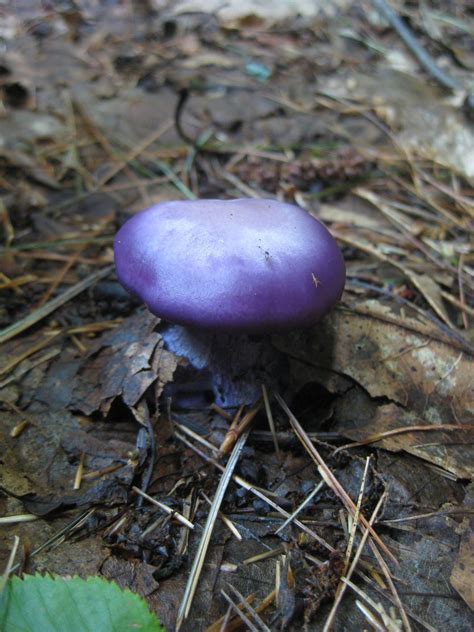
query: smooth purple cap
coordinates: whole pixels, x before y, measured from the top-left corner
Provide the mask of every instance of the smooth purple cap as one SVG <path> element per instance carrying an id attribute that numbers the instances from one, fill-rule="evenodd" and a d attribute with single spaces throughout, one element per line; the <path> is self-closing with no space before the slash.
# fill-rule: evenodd
<path id="1" fill-rule="evenodd" d="M 175 201 L 160 203 L 133 216 L 117 233 L 114 244 L 116 271 L 121 284 L 144 301 L 152 313 L 174 323 L 205 329 L 240 332 L 273 332 L 308 326 L 320 319 L 341 297 L 345 281 L 345 267 L 342 255 L 334 239 L 323 225 L 300 207 L 273 200 L 237 199 L 228 201 L 215 200 Z"/>

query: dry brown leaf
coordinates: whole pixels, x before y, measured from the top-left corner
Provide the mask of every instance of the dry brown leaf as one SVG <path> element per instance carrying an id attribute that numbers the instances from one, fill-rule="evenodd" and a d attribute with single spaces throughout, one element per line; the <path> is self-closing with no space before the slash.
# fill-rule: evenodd
<path id="1" fill-rule="evenodd" d="M 423 81 L 404 73 L 381 67 L 379 71 L 369 76 L 360 75 L 352 75 L 350 81 L 341 77 L 331 77 L 327 83 L 326 91 L 333 96 L 360 100 L 375 106 L 377 113 L 393 129 L 397 129 L 397 138 L 401 146 L 409 152 L 443 165 L 472 180 L 474 176 L 474 131 L 458 109 L 442 102 L 438 91 Z"/>
<path id="2" fill-rule="evenodd" d="M 474 424 L 466 424 L 462 425 L 442 423 L 428 423 L 422 418 L 392 403 L 379 406 L 364 405 L 360 398 L 349 393 L 340 403 L 335 412 L 336 422 L 334 430 L 356 442 L 379 448 L 395 452 L 404 451 L 436 465 L 453 474 L 458 478 L 469 479 L 474 477 Z"/>
<path id="3" fill-rule="evenodd" d="M 471 519 L 465 531 L 462 536 L 461 542 L 458 554 L 450 579 L 451 583 L 471 609 L 474 609 L 474 520 Z"/>
<path id="4" fill-rule="evenodd" d="M 104 335 L 94 349 L 87 355 L 73 383 L 74 394 L 70 407 L 81 411 L 87 415 L 99 410 L 106 416 L 115 398 L 120 397 L 127 406 L 134 407 L 151 385 L 157 384 L 156 395 L 158 399 L 164 386 L 172 377 L 178 362 L 177 357 L 163 349 L 163 342 L 159 333 L 153 331 L 160 320 L 147 311 L 131 317 L 122 323 L 120 327 Z"/>
<path id="5" fill-rule="evenodd" d="M 439 341 L 442 336 L 438 330 L 402 313 L 398 314 L 378 301 L 366 300 L 357 304 L 357 312 L 338 309 L 307 333 L 294 334 L 301 339 L 297 343 L 292 337 L 278 337 L 278 346 L 290 355 L 306 359 L 316 365 L 351 377 L 364 387 L 372 397 L 386 397 L 416 411 L 427 411 L 437 401 L 441 405 L 440 414 L 447 409 L 461 421 L 466 414 L 474 414 L 474 394 L 472 384 L 472 357 L 447 343 Z"/>
<path id="6" fill-rule="evenodd" d="M 240 20 L 252 16 L 271 23 L 281 20 L 288 19 L 297 15 L 309 17 L 313 17 L 319 14 L 332 14 L 350 4 L 347 0 L 334 0 L 329 4 L 321 0 L 300 0 L 296 3 L 291 0 L 261 0 L 258 4 L 251 0 L 229 0 L 224 3 L 219 0 L 207 0 L 205 7 L 206 12 L 217 15 L 220 20 L 228 26 L 238 24 Z M 177 14 L 203 10 L 203 3 L 195 0 L 179 0 L 173 3 L 173 11 Z M 156 0 L 157 5 L 162 4 Z"/>
<path id="7" fill-rule="evenodd" d="M 316 367 L 347 376 L 361 385 L 372 398 L 386 398 L 392 402 L 381 406 L 365 420 L 355 403 L 350 410 L 358 424 L 343 424 L 342 432 L 354 440 L 362 440 L 379 432 L 400 427 L 432 424 L 437 428 L 442 424 L 468 424 L 474 422 L 474 392 L 472 382 L 472 356 L 431 337 L 429 327 L 412 318 L 395 313 L 377 301 L 366 301 L 357 305 L 358 312 L 339 309 L 309 331 L 276 338 L 276 345 L 291 356 Z M 442 467 L 460 477 L 471 477 L 473 473 L 470 445 L 464 433 L 442 434 L 420 433 L 396 435 L 386 439 L 381 446 L 395 450 L 404 449 Z M 431 335 L 440 333 L 432 329 Z"/>

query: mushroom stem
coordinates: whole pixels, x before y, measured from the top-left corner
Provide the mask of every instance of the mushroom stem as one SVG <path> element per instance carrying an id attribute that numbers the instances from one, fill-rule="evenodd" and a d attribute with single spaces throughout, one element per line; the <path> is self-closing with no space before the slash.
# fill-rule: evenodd
<path id="1" fill-rule="evenodd" d="M 211 382 L 216 404 L 223 407 L 234 407 L 255 402 L 260 396 L 262 382 L 271 389 L 278 388 L 278 376 L 286 373 L 284 369 L 286 362 L 285 356 L 274 348 L 269 335 L 260 335 L 217 333 L 193 329 L 178 325 L 166 324 L 161 332 L 162 337 L 168 350 L 188 360 L 192 367 L 198 370 L 207 370 L 211 375 Z"/>

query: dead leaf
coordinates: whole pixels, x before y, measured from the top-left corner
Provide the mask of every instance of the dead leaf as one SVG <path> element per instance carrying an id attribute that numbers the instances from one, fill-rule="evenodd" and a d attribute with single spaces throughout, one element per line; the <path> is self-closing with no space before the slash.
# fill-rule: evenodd
<path id="1" fill-rule="evenodd" d="M 474 424 L 457 428 L 451 424 L 443 431 L 443 422 L 426 424 L 425 420 L 395 404 L 378 405 L 374 402 L 367 402 L 363 394 L 353 389 L 338 401 L 335 410 L 335 421 L 334 430 L 356 442 L 372 441 L 369 446 L 396 452 L 403 450 L 438 466 L 462 479 L 470 479 L 474 477 Z M 397 432 L 383 438 L 383 433 Z M 410 429 L 424 427 L 424 431 Z"/>
<path id="2" fill-rule="evenodd" d="M 378 301 L 367 300 L 357 303 L 356 311 L 339 308 L 309 331 L 276 338 L 278 347 L 292 356 L 303 358 L 312 364 L 349 376 L 363 386 L 372 397 L 385 397 L 425 416 L 435 415 L 436 405 L 440 407 L 437 414 L 445 421 L 469 421 L 474 413 L 474 394 L 472 382 L 472 357 L 447 343 L 441 341 L 438 330 L 423 323 L 405 313 L 400 315 Z"/>
<path id="3" fill-rule="evenodd" d="M 314 17 L 320 14 L 330 15 L 350 4 L 347 0 L 334 0 L 329 4 L 321 0 L 299 0 L 297 4 L 287 0 L 261 0 L 258 4 L 250 0 L 229 0 L 224 4 L 219 0 L 208 0 L 206 4 L 206 12 L 217 15 L 220 20 L 228 26 L 233 25 L 238 25 L 239 21 L 250 16 L 253 16 L 270 23 L 291 18 L 297 15 L 308 17 Z M 173 12 L 176 14 L 194 12 L 201 12 L 203 8 L 202 2 L 194 0 L 179 0 L 173 3 Z"/>
<path id="4" fill-rule="evenodd" d="M 371 75 L 352 75 L 349 90 L 347 81 L 340 77 L 331 77 L 327 83 L 327 92 L 331 95 L 368 102 L 376 106 L 377 113 L 393 128 L 397 130 L 396 136 L 401 145 L 411 153 L 432 160 L 457 172 L 472 180 L 474 176 L 474 131 L 458 109 L 441 102 L 438 91 L 422 80 L 400 72 L 383 68 Z"/>
<path id="5" fill-rule="evenodd" d="M 462 535 L 460 547 L 450 579 L 451 583 L 471 609 L 474 609 L 474 520 L 471 519 Z"/>
<path id="6" fill-rule="evenodd" d="M 126 320 L 116 329 L 102 336 L 98 343 L 82 362 L 72 385 L 73 395 L 68 407 L 78 410 L 87 415 L 99 410 L 104 416 L 108 413 L 114 400 L 120 397 L 127 406 L 134 407 L 152 384 L 157 383 L 156 398 L 158 398 L 166 382 L 170 380 L 179 360 L 163 348 L 163 342 L 160 335 L 153 330 L 160 321 L 146 310 Z M 155 354 L 159 361 L 155 364 L 153 358 Z"/>

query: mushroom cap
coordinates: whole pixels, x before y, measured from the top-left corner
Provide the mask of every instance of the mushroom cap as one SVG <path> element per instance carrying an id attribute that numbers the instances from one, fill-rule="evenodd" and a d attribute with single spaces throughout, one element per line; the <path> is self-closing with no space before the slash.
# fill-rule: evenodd
<path id="1" fill-rule="evenodd" d="M 323 225 L 300 207 L 268 199 L 170 201 L 158 204 L 133 216 L 117 233 L 114 244 L 115 262 L 118 277 L 123 286 L 143 300 L 151 312 L 171 322 L 198 328 L 236 332 L 274 332 L 312 325 L 327 312 L 341 296 L 345 280 L 345 268 L 342 255 L 334 239 Z"/>

